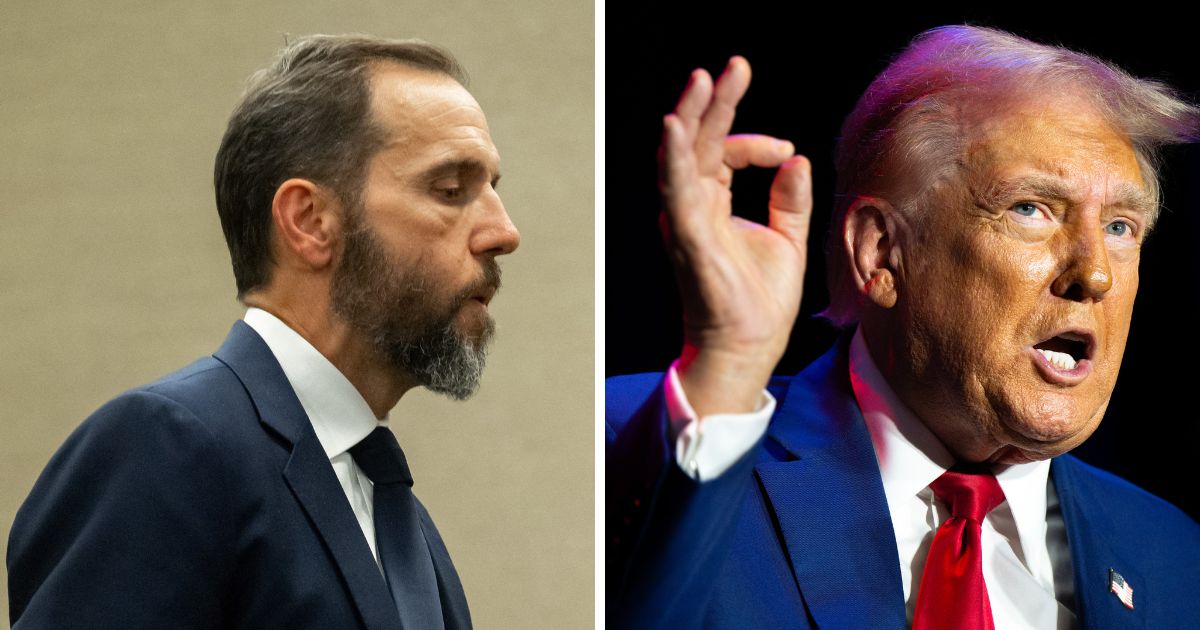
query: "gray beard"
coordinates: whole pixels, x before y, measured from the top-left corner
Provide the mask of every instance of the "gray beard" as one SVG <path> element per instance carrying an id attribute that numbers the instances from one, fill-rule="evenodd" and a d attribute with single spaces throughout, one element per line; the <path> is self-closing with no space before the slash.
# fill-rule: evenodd
<path id="1" fill-rule="evenodd" d="M 442 328 L 407 338 L 400 338 L 378 335 L 373 340 L 376 347 L 383 350 L 390 364 L 405 371 L 429 390 L 446 395 L 456 400 L 466 400 L 477 391 L 486 362 L 487 346 L 494 331 L 494 322 L 489 318 L 485 332 L 478 345 L 471 343 L 456 330 L 452 321 L 447 322 Z"/>
<path id="2" fill-rule="evenodd" d="M 490 316 L 486 316 L 486 325 L 478 338 L 468 338 L 455 327 L 456 316 L 481 286 L 500 286 L 500 269 L 493 259 L 486 260 L 483 277 L 442 303 L 435 294 L 436 280 L 423 273 L 420 261 L 410 269 L 398 269 L 387 255 L 383 244 L 362 219 L 361 208 L 348 211 L 344 253 L 341 263 L 334 272 L 331 293 L 333 311 L 362 333 L 383 360 L 428 389 L 458 400 L 468 399 L 478 388 L 495 325 Z"/>

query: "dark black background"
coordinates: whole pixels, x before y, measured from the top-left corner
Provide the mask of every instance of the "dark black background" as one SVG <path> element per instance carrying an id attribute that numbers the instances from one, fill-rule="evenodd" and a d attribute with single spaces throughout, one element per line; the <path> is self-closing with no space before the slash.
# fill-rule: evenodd
<path id="1" fill-rule="evenodd" d="M 752 63 L 754 78 L 732 131 L 764 133 L 788 139 L 813 162 L 815 206 L 803 303 L 789 349 L 775 372 L 793 374 L 832 345 L 836 331 L 812 316 L 827 304 L 822 251 L 832 202 L 834 142 L 843 119 L 872 78 L 920 31 L 943 24 L 966 23 L 1002 28 L 1037 41 L 1060 44 L 1110 60 L 1139 76 L 1163 80 L 1194 100 L 1200 99 L 1200 56 L 1193 52 L 1198 38 L 1182 15 L 1087 15 L 1043 5 L 1030 8 L 906 12 L 823 5 L 819 20 L 809 4 L 728 2 L 720 12 L 694 10 L 694 5 L 654 3 L 633 8 L 608 7 L 606 15 L 605 370 L 607 375 L 663 370 L 680 351 L 680 304 L 657 229 L 656 153 L 663 115 L 673 108 L 691 69 L 701 66 L 717 74 L 732 54 L 742 54 Z M 1195 402 L 1199 396 L 1196 329 L 1200 316 L 1198 235 L 1200 228 L 1200 146 L 1169 149 L 1163 173 L 1165 211 L 1142 253 L 1140 291 L 1122 369 L 1106 419 L 1091 439 L 1073 453 L 1175 503 L 1196 518 L 1200 512 L 1195 446 L 1200 439 Z M 739 172 L 734 185 L 736 213 L 763 222 L 771 171 Z"/>

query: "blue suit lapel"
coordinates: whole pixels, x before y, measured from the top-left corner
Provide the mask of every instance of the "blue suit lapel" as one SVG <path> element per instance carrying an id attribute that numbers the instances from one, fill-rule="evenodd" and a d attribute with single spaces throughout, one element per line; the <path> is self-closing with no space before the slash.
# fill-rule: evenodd
<path id="1" fill-rule="evenodd" d="M 848 336 L 793 380 L 773 418 L 767 437 L 787 451 L 795 460 L 761 463 L 755 468 L 778 522 L 798 587 L 817 626 L 824 628 L 906 629 L 906 615 L 895 538 L 871 440 L 848 382 L 847 357 Z"/>
<path id="2" fill-rule="evenodd" d="M 326 455 L 315 435 L 309 420 L 277 362 L 265 343 L 249 326 L 239 321 L 234 326 L 225 342 L 213 356 L 229 366 L 242 382 L 258 410 L 260 421 L 291 444 L 291 456 L 282 473 L 288 485 L 319 533 L 347 584 L 365 625 L 370 630 L 391 630 L 400 626 L 400 619 L 385 582 Z"/>
<path id="3" fill-rule="evenodd" d="M 1122 525 L 1111 520 L 1097 504 L 1097 498 L 1105 495 L 1086 487 L 1088 480 L 1079 469 L 1079 461 L 1068 455 L 1051 460 L 1051 474 L 1060 503 L 1073 569 L 1076 614 L 1085 629 L 1094 630 L 1145 628 L 1145 619 L 1152 614 L 1155 604 L 1152 593 L 1137 588 L 1150 583 L 1138 569 L 1140 563 L 1135 549 L 1127 549 L 1117 545 L 1115 536 L 1106 536 L 1106 533 L 1120 532 Z M 1110 590 L 1109 569 L 1115 569 L 1134 589 L 1134 610 L 1127 609 Z"/>

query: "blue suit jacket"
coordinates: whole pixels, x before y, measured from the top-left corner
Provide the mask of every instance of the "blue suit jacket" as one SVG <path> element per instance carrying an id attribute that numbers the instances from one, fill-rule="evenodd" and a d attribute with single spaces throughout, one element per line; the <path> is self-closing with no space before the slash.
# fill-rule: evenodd
<path id="1" fill-rule="evenodd" d="M 895 539 L 872 443 L 848 381 L 846 339 L 795 377 L 773 379 L 769 387 L 779 404 L 763 441 L 721 477 L 701 484 L 690 480 L 673 463 L 673 448 L 668 442 L 660 373 L 611 378 L 607 385 L 607 614 L 611 628 L 795 628 L 899 630 L 907 626 Z M 1052 461 L 1050 474 L 1060 499 L 1074 573 L 1074 609 L 1084 628 L 1200 628 L 1200 526 L 1176 508 L 1117 478 L 1065 455 Z M 1109 590 L 1109 569 L 1116 569 L 1134 589 L 1134 610 L 1127 609 Z"/>
<path id="2" fill-rule="evenodd" d="M 397 629 L 401 621 L 388 589 L 342 489 L 302 407 L 266 344 L 250 327 L 238 321 L 218 352 L 150 385 L 123 394 L 91 415 L 68 439 L 47 466 L 14 521 L 8 548 L 10 615 L 14 630 L 89 628 Z M 447 628 L 471 627 L 465 596 L 441 539 L 423 506 L 419 514 L 431 547 Z"/>

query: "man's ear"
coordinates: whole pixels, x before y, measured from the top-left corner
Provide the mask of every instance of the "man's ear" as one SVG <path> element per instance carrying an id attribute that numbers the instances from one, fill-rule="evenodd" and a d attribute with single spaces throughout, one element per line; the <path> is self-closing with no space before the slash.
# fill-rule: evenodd
<path id="1" fill-rule="evenodd" d="M 341 228 L 339 206 L 327 190 L 309 180 L 294 178 L 285 181 L 277 188 L 272 204 L 272 218 L 278 237 L 278 241 L 286 256 L 300 265 L 314 270 L 323 269 L 331 263 Z"/>
<path id="2" fill-rule="evenodd" d="M 850 259 L 851 273 L 860 292 L 867 300 L 881 308 L 891 308 L 897 303 L 899 274 L 902 262 L 900 245 L 901 239 L 900 231 L 904 226 L 903 218 L 887 200 L 876 197 L 860 196 L 853 201 L 847 210 L 843 234 L 846 250 Z"/>

